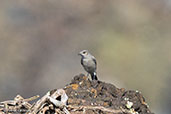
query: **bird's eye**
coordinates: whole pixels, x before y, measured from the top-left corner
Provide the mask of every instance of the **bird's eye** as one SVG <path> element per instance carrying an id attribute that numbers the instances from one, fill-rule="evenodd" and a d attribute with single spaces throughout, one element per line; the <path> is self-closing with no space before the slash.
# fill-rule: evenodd
<path id="1" fill-rule="evenodd" d="M 85 50 L 83 53 L 84 54 L 86 54 Z"/>

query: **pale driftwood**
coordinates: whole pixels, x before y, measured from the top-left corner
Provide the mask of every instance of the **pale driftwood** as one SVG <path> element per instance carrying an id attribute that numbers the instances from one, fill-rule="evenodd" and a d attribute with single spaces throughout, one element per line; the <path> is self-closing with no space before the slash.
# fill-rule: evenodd
<path id="1" fill-rule="evenodd" d="M 25 114 L 36 114 L 39 110 L 40 112 L 40 109 L 47 100 L 47 98 L 50 94 L 50 92 L 49 92 L 45 95 L 39 100 L 33 105 L 35 106 L 31 106 L 33 107 L 29 110 L 28 109 L 29 112 Z"/>
<path id="2" fill-rule="evenodd" d="M 67 100 L 68 100 L 68 97 L 63 89 L 57 89 L 59 90 L 55 90 L 51 95 L 50 93 L 52 92 L 49 92 L 45 95 L 39 100 L 33 105 L 35 106 L 32 106 L 27 114 L 35 114 L 39 112 L 42 113 L 40 112 L 44 112 L 49 108 L 45 107 L 47 108 L 43 107 L 47 104 L 47 101 L 49 101 L 57 107 L 61 108 L 66 114 L 69 114 L 69 111 L 65 108 Z M 57 100 L 56 98 L 58 97 L 61 96 L 61 100 Z"/>
<path id="3" fill-rule="evenodd" d="M 0 113 L 3 113 L 3 111 L 1 110 L 7 111 L 5 113 L 8 113 L 8 111 L 14 111 L 14 112 L 18 110 L 18 111 L 22 108 L 20 107 L 25 107 L 27 109 L 31 108 L 33 106 L 29 103 L 28 102 L 36 99 L 40 96 L 36 95 L 38 96 L 34 96 L 26 99 L 25 100 L 22 96 L 18 95 L 13 99 L 15 100 L 10 100 L 2 102 L 0 102 L 0 107 L 1 107 L 0 111 L 1 109 Z"/>

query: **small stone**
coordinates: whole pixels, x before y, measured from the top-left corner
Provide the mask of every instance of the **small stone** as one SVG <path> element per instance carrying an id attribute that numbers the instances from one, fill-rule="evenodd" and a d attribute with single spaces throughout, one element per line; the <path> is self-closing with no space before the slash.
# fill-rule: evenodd
<path id="1" fill-rule="evenodd" d="M 129 109 L 133 106 L 133 102 L 127 101 L 126 107 Z"/>

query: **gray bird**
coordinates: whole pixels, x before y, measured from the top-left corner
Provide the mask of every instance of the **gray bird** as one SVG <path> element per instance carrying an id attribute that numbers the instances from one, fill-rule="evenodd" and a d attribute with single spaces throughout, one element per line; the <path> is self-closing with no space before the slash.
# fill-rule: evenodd
<path id="1" fill-rule="evenodd" d="M 81 63 L 83 67 L 88 73 L 89 74 L 91 75 L 92 80 L 98 80 L 96 71 L 97 65 L 95 57 L 90 54 L 87 50 L 84 50 L 79 53 L 79 54 L 81 57 Z"/>

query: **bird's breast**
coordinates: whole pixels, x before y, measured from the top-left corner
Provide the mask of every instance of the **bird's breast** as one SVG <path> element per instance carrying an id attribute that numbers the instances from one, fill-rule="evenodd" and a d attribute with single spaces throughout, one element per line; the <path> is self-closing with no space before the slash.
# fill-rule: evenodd
<path id="1" fill-rule="evenodd" d="M 83 62 L 84 65 L 88 67 L 92 67 L 95 68 L 96 66 L 94 61 L 89 59 L 84 59 Z"/>

